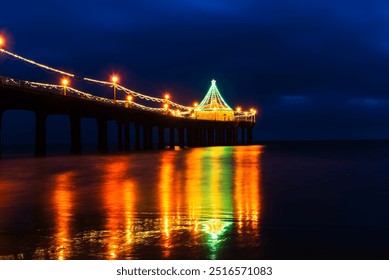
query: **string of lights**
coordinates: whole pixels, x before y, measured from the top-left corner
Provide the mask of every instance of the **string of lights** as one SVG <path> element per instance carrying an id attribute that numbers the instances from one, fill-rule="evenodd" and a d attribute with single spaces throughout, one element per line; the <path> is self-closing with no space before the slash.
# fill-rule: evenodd
<path id="1" fill-rule="evenodd" d="M 118 90 L 122 90 L 123 91 L 127 94 L 130 94 L 136 97 L 150 101 L 161 103 L 166 103 L 174 107 L 189 111 L 193 109 L 193 107 L 190 107 L 179 104 L 171 101 L 171 100 L 154 97 L 148 96 L 131 90 L 124 87 L 120 85 L 117 85 Z"/>
<path id="2" fill-rule="evenodd" d="M 104 85 L 108 85 L 113 86 L 113 83 L 99 80 L 88 78 L 82 78 L 86 81 L 87 81 L 100 84 Z"/>
<path id="3" fill-rule="evenodd" d="M 79 97 L 91 100 L 108 103 L 115 104 L 113 100 L 108 98 L 96 96 L 89 93 L 84 92 L 68 86 L 49 84 L 36 82 L 24 81 L 20 81 L 13 79 L 7 79 L 7 83 L 11 83 L 17 86 L 28 86 L 32 88 L 42 88 L 48 90 L 57 90 L 61 93 L 65 87 L 70 92 L 68 93 L 73 93 Z M 163 108 L 158 108 L 150 107 L 131 101 L 131 102 L 123 100 L 119 100 L 116 102 L 120 105 L 125 106 L 130 103 L 132 108 L 137 108 L 143 110 L 155 112 L 166 112 L 167 110 Z M 170 115 L 177 115 L 176 111 L 169 109 Z"/>
<path id="4" fill-rule="evenodd" d="M 0 47 L 0 52 L 1 52 L 8 55 L 20 60 L 21 60 L 27 63 L 32 64 L 41 68 L 51 71 L 56 72 L 60 74 L 72 77 L 74 77 L 74 74 L 69 73 L 53 68 L 36 62 L 25 58 L 8 51 L 1 48 Z"/>
<path id="5" fill-rule="evenodd" d="M 7 83 L 17 86 L 28 86 L 34 88 L 39 88 L 49 90 L 63 91 L 66 96 L 66 89 L 71 93 L 75 94 L 80 97 L 102 102 L 127 106 L 131 103 L 130 107 L 148 111 L 157 112 L 181 117 L 189 114 L 195 107 L 191 107 L 182 105 L 169 100 L 169 95 L 166 95 L 165 98 L 152 97 L 129 89 L 116 83 L 119 79 L 115 75 L 113 82 L 102 81 L 100 80 L 88 78 L 83 78 L 83 80 L 94 83 L 107 86 L 114 87 L 116 93 L 116 89 L 123 92 L 129 96 L 136 97 L 140 99 L 164 104 L 164 108 L 158 107 L 158 108 L 146 106 L 133 101 L 123 100 L 116 100 L 116 95 L 114 99 L 105 98 L 86 93 L 68 86 L 67 85 L 68 81 L 62 85 L 47 84 L 43 83 L 25 81 L 21 81 L 4 77 L 0 78 Z M 1 52 L 14 58 L 47 70 L 71 77 L 76 77 L 75 75 L 61 70 L 56 69 L 23 57 L 8 51 L 0 47 L 0 52 Z M 246 119 L 255 115 L 256 111 L 252 109 L 248 112 L 242 112 L 239 107 L 234 113 L 236 119 Z M 217 100 L 218 103 L 225 103 L 225 100 Z M 169 108 L 169 106 L 176 108 L 176 110 Z M 185 111 L 181 113 L 180 109 Z"/>
<path id="6" fill-rule="evenodd" d="M 173 102 L 169 100 L 158 98 L 142 94 L 126 88 L 122 86 L 117 85 L 118 90 L 121 90 L 128 94 L 130 94 L 136 97 L 149 101 L 157 102 L 161 103 L 161 102 L 170 104 L 171 106 L 185 110 L 190 110 L 194 108 L 189 107 Z M 23 61 L 27 63 L 32 64 L 41 68 L 61 74 L 66 76 L 75 77 L 75 75 L 64 71 L 53 68 L 23 57 L 8 51 L 1 48 L 0 47 L 0 51 L 12 57 Z M 87 81 L 100 84 L 105 85 L 113 86 L 113 83 L 94 79 L 88 78 L 82 78 Z"/>
<path id="7" fill-rule="evenodd" d="M 131 107 L 132 108 L 137 108 L 143 110 L 154 112 L 166 112 L 167 110 L 163 108 L 158 108 L 150 107 L 131 101 L 131 102 L 124 100 L 117 100 L 116 104 L 117 104 L 121 105 L 125 107 L 127 105 Z M 81 97 L 83 97 L 92 100 L 114 104 L 113 100 L 108 98 L 100 97 L 87 93 L 81 91 L 73 88 L 71 87 L 67 87 L 68 91 L 74 93 Z M 177 115 L 175 111 L 170 109 L 168 111 L 173 115 Z M 62 89 L 65 87 L 63 86 L 56 86 Z"/>
<path id="8" fill-rule="evenodd" d="M 161 103 L 166 103 L 176 108 L 189 111 L 193 109 L 193 107 L 190 107 L 179 104 L 166 99 L 159 98 L 146 95 L 129 89 L 121 85 L 116 85 L 117 89 L 138 98 L 146 100 Z M 88 78 L 84 78 L 84 80 L 95 83 L 103 85 L 108 85 L 112 87 L 114 86 L 114 83 L 110 82 L 104 81 Z"/>

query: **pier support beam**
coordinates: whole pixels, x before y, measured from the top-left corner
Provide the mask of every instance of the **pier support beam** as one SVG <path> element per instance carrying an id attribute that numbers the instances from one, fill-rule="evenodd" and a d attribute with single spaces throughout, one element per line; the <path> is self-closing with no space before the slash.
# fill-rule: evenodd
<path id="1" fill-rule="evenodd" d="M 224 146 L 226 145 L 226 131 L 225 127 L 222 127 L 220 128 L 221 132 L 221 145 Z"/>
<path id="2" fill-rule="evenodd" d="M 3 116 L 4 110 L 2 109 L 0 109 L 0 159 L 1 157 L 2 152 L 1 145 L 1 135 L 2 135 L 1 131 L 1 127 L 3 123 Z"/>
<path id="3" fill-rule="evenodd" d="M 232 145 L 232 137 L 231 128 L 227 127 L 225 129 L 225 137 L 226 137 L 225 141 L 225 145 L 230 146 Z"/>
<path id="4" fill-rule="evenodd" d="M 0 109 L 0 159 L 2 155 L 2 140 L 1 142 L 2 136 L 2 118 L 4 110 L 2 109 Z"/>
<path id="5" fill-rule="evenodd" d="M 143 127 L 143 149 L 146 150 L 152 149 L 152 135 L 153 137 L 152 132 L 152 126 L 148 125 L 149 124 L 144 124 Z"/>
<path id="6" fill-rule="evenodd" d="M 201 127 L 201 136 L 202 146 L 207 146 L 207 130 L 204 126 L 202 129 Z"/>
<path id="7" fill-rule="evenodd" d="M 243 125 L 241 128 L 241 144 L 244 145 L 246 144 L 245 136 L 246 136 L 245 128 Z"/>
<path id="8" fill-rule="evenodd" d="M 117 136 L 118 152 L 123 151 L 123 123 L 121 121 L 117 120 L 117 134 L 118 132 Z"/>
<path id="9" fill-rule="evenodd" d="M 233 130 L 233 145 L 238 145 L 238 127 L 234 127 Z"/>
<path id="10" fill-rule="evenodd" d="M 107 125 L 107 120 L 103 119 L 97 119 L 98 131 L 98 152 L 103 153 L 107 153 L 108 151 L 108 144 Z"/>
<path id="11" fill-rule="evenodd" d="M 184 148 L 185 146 L 185 138 L 184 140 L 185 134 L 184 127 L 179 127 L 178 129 L 179 145 L 180 148 Z"/>
<path id="12" fill-rule="evenodd" d="M 215 144 L 216 146 L 220 146 L 221 144 L 221 134 L 220 127 L 215 127 Z"/>
<path id="13" fill-rule="evenodd" d="M 213 146 L 214 144 L 214 129 L 215 128 L 211 127 L 207 129 L 208 131 L 208 146 Z"/>
<path id="14" fill-rule="evenodd" d="M 202 146 L 203 144 L 202 133 L 202 129 L 200 126 L 197 131 L 198 142 L 198 146 Z"/>
<path id="15" fill-rule="evenodd" d="M 192 147 L 192 130 L 191 126 L 187 126 L 189 127 L 186 127 L 186 139 L 187 143 L 185 144 L 189 147 Z"/>
<path id="16" fill-rule="evenodd" d="M 253 127 L 251 126 L 247 128 L 247 143 L 250 145 L 254 144 L 253 143 Z"/>
<path id="17" fill-rule="evenodd" d="M 130 150 L 130 124 L 127 120 L 127 122 L 124 122 L 124 150 L 125 152 L 129 152 Z"/>
<path id="18" fill-rule="evenodd" d="M 135 148 L 136 150 L 140 150 L 140 125 L 137 121 L 135 124 Z"/>
<path id="19" fill-rule="evenodd" d="M 148 127 L 148 147 L 149 149 L 153 149 L 153 127 L 154 126 L 150 125 Z"/>
<path id="20" fill-rule="evenodd" d="M 35 156 L 37 157 L 41 157 L 46 155 L 46 122 L 47 114 L 43 112 L 39 111 L 36 111 L 35 114 L 36 118 L 35 131 Z"/>
<path id="21" fill-rule="evenodd" d="M 148 126 L 145 124 L 144 123 L 142 127 L 143 129 L 143 150 L 147 150 L 148 148 Z"/>
<path id="22" fill-rule="evenodd" d="M 70 115 L 69 118 L 70 122 L 70 126 L 71 142 L 70 153 L 73 155 L 80 155 L 82 152 L 81 130 L 81 120 L 80 116 L 72 115 Z"/>
<path id="23" fill-rule="evenodd" d="M 195 127 L 191 127 L 190 132 L 191 130 L 191 146 L 193 147 L 197 147 L 198 145 L 198 139 L 197 128 Z"/>
<path id="24" fill-rule="evenodd" d="M 164 149 L 165 147 L 165 131 L 163 126 L 158 126 L 158 149 Z"/>
<path id="25" fill-rule="evenodd" d="M 170 127 L 170 149 L 174 149 L 175 145 L 175 135 L 174 131 L 175 129 L 174 127 Z"/>

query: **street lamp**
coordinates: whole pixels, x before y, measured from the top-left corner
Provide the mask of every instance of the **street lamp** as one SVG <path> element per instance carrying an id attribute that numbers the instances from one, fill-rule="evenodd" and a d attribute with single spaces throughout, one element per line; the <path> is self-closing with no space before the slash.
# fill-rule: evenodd
<path id="1" fill-rule="evenodd" d="M 117 83 L 119 79 L 118 76 L 114 75 L 111 80 L 112 80 L 114 91 L 114 103 L 116 103 L 116 91 Z"/>
<path id="2" fill-rule="evenodd" d="M 170 106 L 166 103 L 165 102 L 164 107 L 166 110 L 166 114 L 168 114 L 168 108 Z"/>
<path id="3" fill-rule="evenodd" d="M 5 45 L 5 38 L 4 40 L 3 36 L 0 35 L 0 48 L 4 47 L 2 46 Z"/>
<path id="4" fill-rule="evenodd" d="M 133 98 L 132 96 L 128 94 L 127 97 L 128 104 L 127 102 L 126 106 L 127 104 L 127 107 L 131 107 L 132 102 Z"/>
<path id="5" fill-rule="evenodd" d="M 191 112 L 194 112 L 190 115 L 193 117 L 197 116 L 196 115 L 195 109 L 198 107 L 198 103 L 196 102 L 194 102 L 193 105 L 193 111 Z"/>
<path id="6" fill-rule="evenodd" d="M 61 82 L 63 86 L 64 97 L 65 95 L 66 97 L 66 92 L 67 86 L 69 83 L 68 79 L 64 78 L 63 78 Z"/>

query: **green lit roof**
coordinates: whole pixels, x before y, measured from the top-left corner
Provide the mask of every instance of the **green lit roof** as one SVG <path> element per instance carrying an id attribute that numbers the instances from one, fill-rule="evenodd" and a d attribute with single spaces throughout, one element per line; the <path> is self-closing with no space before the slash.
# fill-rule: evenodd
<path id="1" fill-rule="evenodd" d="M 221 111 L 232 110 L 226 102 L 225 102 L 216 86 L 216 81 L 212 80 L 211 86 L 208 91 L 206 95 L 202 101 L 195 109 L 195 111 L 212 111 L 219 110 Z"/>

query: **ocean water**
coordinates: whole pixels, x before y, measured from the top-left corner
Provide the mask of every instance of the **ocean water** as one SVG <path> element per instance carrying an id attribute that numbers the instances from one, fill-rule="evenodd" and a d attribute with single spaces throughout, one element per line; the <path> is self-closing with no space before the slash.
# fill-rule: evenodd
<path id="1" fill-rule="evenodd" d="M 127 154 L 70 156 L 52 156 L 45 158 L 8 158 L 0 160 L 0 259 L 389 259 L 389 145 L 343 143 L 342 145 L 307 145 L 212 147 L 167 151 L 134 152 Z"/>

